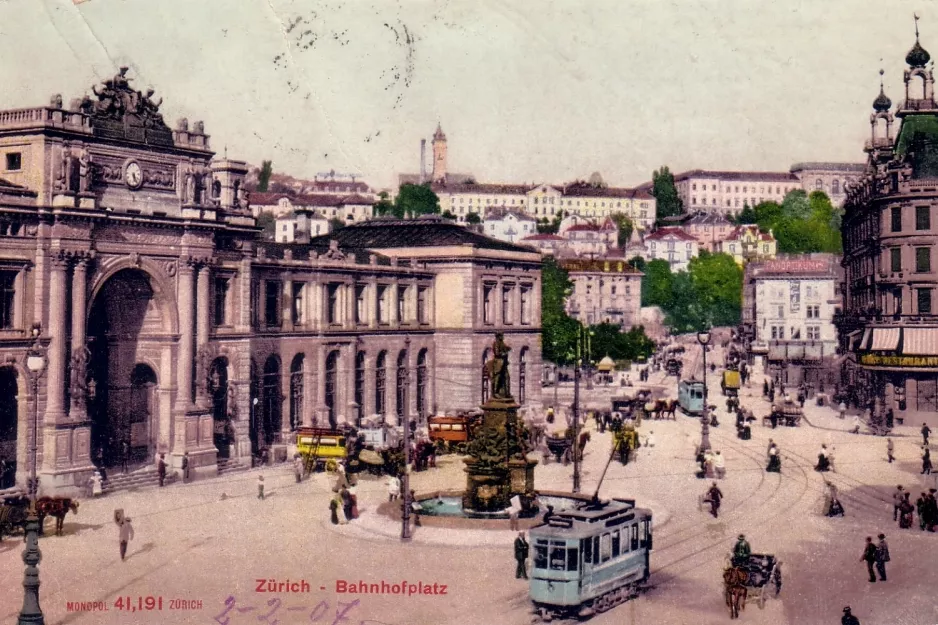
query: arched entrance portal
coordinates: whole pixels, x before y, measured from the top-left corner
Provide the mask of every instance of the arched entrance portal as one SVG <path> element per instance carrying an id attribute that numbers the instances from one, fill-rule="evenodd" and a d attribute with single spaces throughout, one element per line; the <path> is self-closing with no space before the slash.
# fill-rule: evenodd
<path id="1" fill-rule="evenodd" d="M 230 447 L 233 442 L 233 429 L 231 425 L 228 407 L 229 392 L 228 371 L 228 363 L 227 358 L 219 357 L 212 364 L 209 380 L 209 390 L 212 400 L 214 435 L 214 442 L 219 458 L 230 458 Z"/>
<path id="2" fill-rule="evenodd" d="M 18 389 L 16 371 L 11 367 L 1 367 L 0 372 L 0 489 L 14 486 L 16 470 L 18 422 Z"/>
<path id="3" fill-rule="evenodd" d="M 97 394 L 88 407 L 92 425 L 91 453 L 96 463 L 109 467 L 129 463 L 146 463 L 152 459 L 157 447 L 159 412 L 159 374 L 149 363 L 160 363 L 167 332 L 149 275 L 138 269 L 125 269 L 117 272 L 98 291 L 92 306 L 88 326 L 91 377 L 96 381 Z"/>

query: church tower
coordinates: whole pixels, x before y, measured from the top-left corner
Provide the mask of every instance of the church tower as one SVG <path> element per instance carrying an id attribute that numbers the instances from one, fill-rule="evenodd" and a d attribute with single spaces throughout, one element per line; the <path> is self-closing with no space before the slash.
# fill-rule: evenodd
<path id="1" fill-rule="evenodd" d="M 447 142 L 446 137 L 441 128 L 439 123 L 433 136 L 432 145 L 433 156 L 432 173 L 431 182 L 444 182 L 447 174 Z"/>

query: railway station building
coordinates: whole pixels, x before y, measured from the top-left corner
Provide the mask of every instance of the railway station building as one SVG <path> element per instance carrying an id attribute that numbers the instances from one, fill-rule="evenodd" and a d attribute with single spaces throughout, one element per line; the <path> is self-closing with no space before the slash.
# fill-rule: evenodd
<path id="1" fill-rule="evenodd" d="M 124 68 L 93 92 L 66 105 L 55 95 L 47 106 L 0 111 L 0 411 L 0 457 L 7 466 L 0 488 L 24 483 L 29 470 L 29 440 L 36 433 L 40 487 L 44 493 L 84 485 L 96 465 L 117 466 L 128 447 L 131 465 L 150 465 L 160 453 L 176 468 L 187 451 L 195 473 L 216 473 L 219 460 L 249 463 L 251 455 L 268 448 L 273 459 L 286 457 L 292 430 L 301 425 L 342 425 L 373 417 L 395 424 L 402 419 L 476 408 L 487 398 L 483 365 L 497 330 L 512 348 L 511 381 L 513 394 L 523 407 L 540 405 L 540 255 L 533 250 L 491 239 L 440 219 L 367 221 L 300 245 L 261 241 L 245 186 L 246 163 L 213 155 L 203 122 L 166 124 L 151 90 L 135 91 Z M 27 354 L 38 339 L 46 360 L 37 378 L 26 367 Z"/>

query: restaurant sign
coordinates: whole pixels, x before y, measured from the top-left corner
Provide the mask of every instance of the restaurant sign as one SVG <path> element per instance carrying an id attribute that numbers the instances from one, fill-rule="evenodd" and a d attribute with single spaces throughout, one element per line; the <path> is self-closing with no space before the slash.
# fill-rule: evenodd
<path id="1" fill-rule="evenodd" d="M 872 366 L 903 367 L 938 367 L 938 356 L 887 355 L 868 353 L 860 355 L 860 364 Z"/>

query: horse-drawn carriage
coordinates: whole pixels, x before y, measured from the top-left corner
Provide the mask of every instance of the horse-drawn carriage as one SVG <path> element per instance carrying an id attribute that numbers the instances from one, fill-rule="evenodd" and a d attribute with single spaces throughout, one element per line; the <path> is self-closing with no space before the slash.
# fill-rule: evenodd
<path id="1" fill-rule="evenodd" d="M 616 446 L 615 450 L 619 457 L 620 462 L 624 465 L 628 464 L 632 456 L 632 452 L 640 447 L 638 432 L 631 426 L 625 426 L 614 433 L 613 440 L 613 445 Z"/>
<path id="2" fill-rule="evenodd" d="M 747 563 L 728 563 L 724 570 L 723 575 L 726 604 L 730 610 L 731 618 L 738 618 L 740 610 L 744 609 L 746 600 L 751 596 L 757 600 L 759 609 L 764 608 L 767 598 L 767 588 L 774 587 L 776 597 L 779 593 L 781 588 L 781 564 L 775 556 L 770 554 L 752 554 Z"/>
<path id="3" fill-rule="evenodd" d="M 464 453 L 470 439 L 470 419 L 466 414 L 457 416 L 433 416 L 428 419 L 429 438 L 443 453 Z"/>
<path id="4" fill-rule="evenodd" d="M 803 410 L 799 404 L 789 399 L 785 400 L 772 406 L 772 411 L 770 415 L 763 417 L 763 425 L 770 425 L 774 419 L 777 424 L 785 425 L 791 427 L 799 426 L 803 415 Z"/>
<path id="5" fill-rule="evenodd" d="M 671 358 L 667 360 L 665 367 L 667 374 L 679 377 L 682 371 L 683 365 L 682 361 L 675 358 Z"/>

